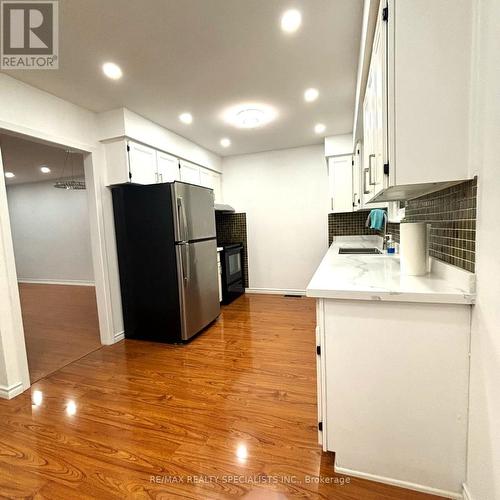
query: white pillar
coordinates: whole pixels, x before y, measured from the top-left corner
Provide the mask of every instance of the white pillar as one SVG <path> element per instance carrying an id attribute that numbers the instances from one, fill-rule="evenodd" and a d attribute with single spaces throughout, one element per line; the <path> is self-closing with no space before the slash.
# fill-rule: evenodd
<path id="1" fill-rule="evenodd" d="M 0 149 L 0 281 L 0 397 L 10 399 L 14 397 L 30 387 L 30 383 L 20 303 L 9 215 L 8 208 L 3 166 Z"/>

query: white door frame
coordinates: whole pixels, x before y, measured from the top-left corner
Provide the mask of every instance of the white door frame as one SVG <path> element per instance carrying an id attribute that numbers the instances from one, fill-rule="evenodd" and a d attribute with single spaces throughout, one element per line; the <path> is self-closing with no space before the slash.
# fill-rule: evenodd
<path id="1" fill-rule="evenodd" d="M 98 143 L 94 145 L 79 144 L 66 138 L 52 136 L 41 131 L 29 129 L 0 121 L 0 132 L 15 134 L 35 141 L 47 143 L 60 147 L 77 150 L 84 154 L 84 165 L 87 188 L 92 255 L 101 343 L 105 345 L 113 344 L 116 340 L 114 334 L 109 272 L 105 233 L 105 222 L 103 206 L 103 190 L 107 189 L 105 185 L 105 156 L 103 146 Z M 12 237 L 9 216 L 3 167 L 0 154 L 0 239 L 0 397 L 11 399 L 30 387 L 29 375 L 26 352 Z"/>

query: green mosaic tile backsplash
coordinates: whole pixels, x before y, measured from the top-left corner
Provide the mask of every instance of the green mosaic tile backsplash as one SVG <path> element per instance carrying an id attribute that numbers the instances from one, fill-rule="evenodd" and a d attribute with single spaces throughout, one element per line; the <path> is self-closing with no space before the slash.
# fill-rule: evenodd
<path id="1" fill-rule="evenodd" d="M 430 255 L 435 258 L 474 273 L 475 269 L 477 198 L 477 177 L 452 187 L 407 202 L 405 217 L 405 222 L 428 222 L 431 226 L 429 247 Z M 356 212 L 341 214 L 328 214 L 330 245 L 335 235 L 354 235 L 377 234 L 363 226 L 368 212 Z M 399 223 L 388 223 L 387 232 L 393 235 L 395 241 L 400 242 Z"/>

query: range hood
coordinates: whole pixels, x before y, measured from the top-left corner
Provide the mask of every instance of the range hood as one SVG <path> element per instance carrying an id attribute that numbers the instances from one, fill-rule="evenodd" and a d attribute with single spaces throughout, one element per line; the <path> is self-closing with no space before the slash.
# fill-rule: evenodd
<path id="1" fill-rule="evenodd" d="M 371 199 L 367 204 L 380 202 L 399 201 L 405 201 L 410 200 L 463 183 L 467 181 L 465 178 L 465 180 L 436 182 L 432 183 L 414 184 L 392 186 L 385 189 Z"/>
<path id="2" fill-rule="evenodd" d="M 232 206 L 225 204 L 217 204 L 216 202 L 215 207 L 215 211 L 219 212 L 230 213 L 234 213 L 235 211 L 235 210 Z"/>

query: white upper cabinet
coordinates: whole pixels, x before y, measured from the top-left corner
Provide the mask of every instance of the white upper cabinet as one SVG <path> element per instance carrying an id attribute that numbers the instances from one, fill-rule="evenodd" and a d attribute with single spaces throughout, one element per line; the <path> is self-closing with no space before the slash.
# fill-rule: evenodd
<path id="1" fill-rule="evenodd" d="M 362 172 L 363 198 L 366 202 L 389 187 L 460 180 L 468 178 L 468 138 L 471 46 L 472 42 L 471 26 L 472 4 L 469 0 L 381 0 L 377 21 L 363 107 L 363 165 Z"/>
<path id="2" fill-rule="evenodd" d="M 388 162 L 387 141 L 388 135 L 387 120 L 387 52 L 386 54 L 387 46 L 386 23 L 378 23 L 373 43 L 371 75 L 373 116 L 373 137 L 372 154 L 374 154 L 370 174 L 372 181 L 375 195 L 387 186 L 388 180 L 384 175 L 384 167 Z"/>
<path id="3" fill-rule="evenodd" d="M 474 2 L 467 0 L 389 0 L 388 9 L 388 64 L 389 86 L 389 160 L 391 171 L 391 185 L 400 185 L 444 181 L 460 180 L 468 177 L 469 111 L 471 76 L 472 19 Z"/>
<path id="4" fill-rule="evenodd" d="M 353 160 L 352 186 L 353 198 L 353 207 L 355 211 L 361 208 L 362 189 L 361 182 L 362 156 L 361 152 L 362 148 L 361 142 L 356 144 Z"/>
<path id="5" fill-rule="evenodd" d="M 183 160 L 180 160 L 180 181 L 198 185 L 212 189 L 214 192 L 214 196 L 215 202 L 222 203 L 222 199 L 221 195 L 222 191 L 221 187 L 222 177 L 220 173 L 199 166 Z"/>
<path id="6" fill-rule="evenodd" d="M 374 152 L 375 144 L 374 135 L 374 125 L 373 90 L 370 82 L 371 70 L 367 86 L 363 106 L 363 141 L 362 170 L 361 174 L 362 182 L 362 197 L 363 205 L 369 201 L 374 195 L 374 169 L 373 164 L 376 156 Z"/>
<path id="7" fill-rule="evenodd" d="M 353 187 L 353 156 L 351 155 L 328 157 L 328 170 L 331 210 L 334 213 L 353 212 L 355 205 L 355 190 Z"/>
<path id="8" fill-rule="evenodd" d="M 154 184 L 158 182 L 156 160 L 156 151 L 153 149 L 143 145 L 129 141 L 128 144 L 129 166 L 129 172 L 130 182 L 140 184 Z"/>
<path id="9" fill-rule="evenodd" d="M 387 23 L 382 21 L 377 23 L 373 44 L 372 55 L 363 106 L 363 128 L 364 132 L 363 169 L 362 175 L 363 183 L 363 202 L 367 202 L 386 187 L 388 186 L 388 175 L 384 174 L 384 165 L 388 165 L 388 143 L 387 90 L 387 42 Z"/>
<path id="10" fill-rule="evenodd" d="M 200 185 L 200 168 L 198 165 L 182 160 L 180 162 L 180 181 L 188 183 L 198 185 Z"/>
<path id="11" fill-rule="evenodd" d="M 128 182 L 140 184 L 150 184 L 180 181 L 203 186 L 213 189 L 216 202 L 222 202 L 222 175 L 217 172 L 204 168 L 184 160 L 180 160 L 173 156 L 127 139 L 122 139 L 104 144 L 107 164 L 107 185 L 119 184 Z"/>
<path id="12" fill-rule="evenodd" d="M 156 162 L 157 166 L 158 182 L 162 183 L 165 182 L 172 182 L 180 179 L 179 165 L 179 161 L 177 158 L 162 152 L 156 151 Z"/>
<path id="13" fill-rule="evenodd" d="M 200 185 L 206 187 L 213 189 L 214 193 L 215 203 L 222 203 L 221 174 L 205 168 L 200 167 Z"/>

